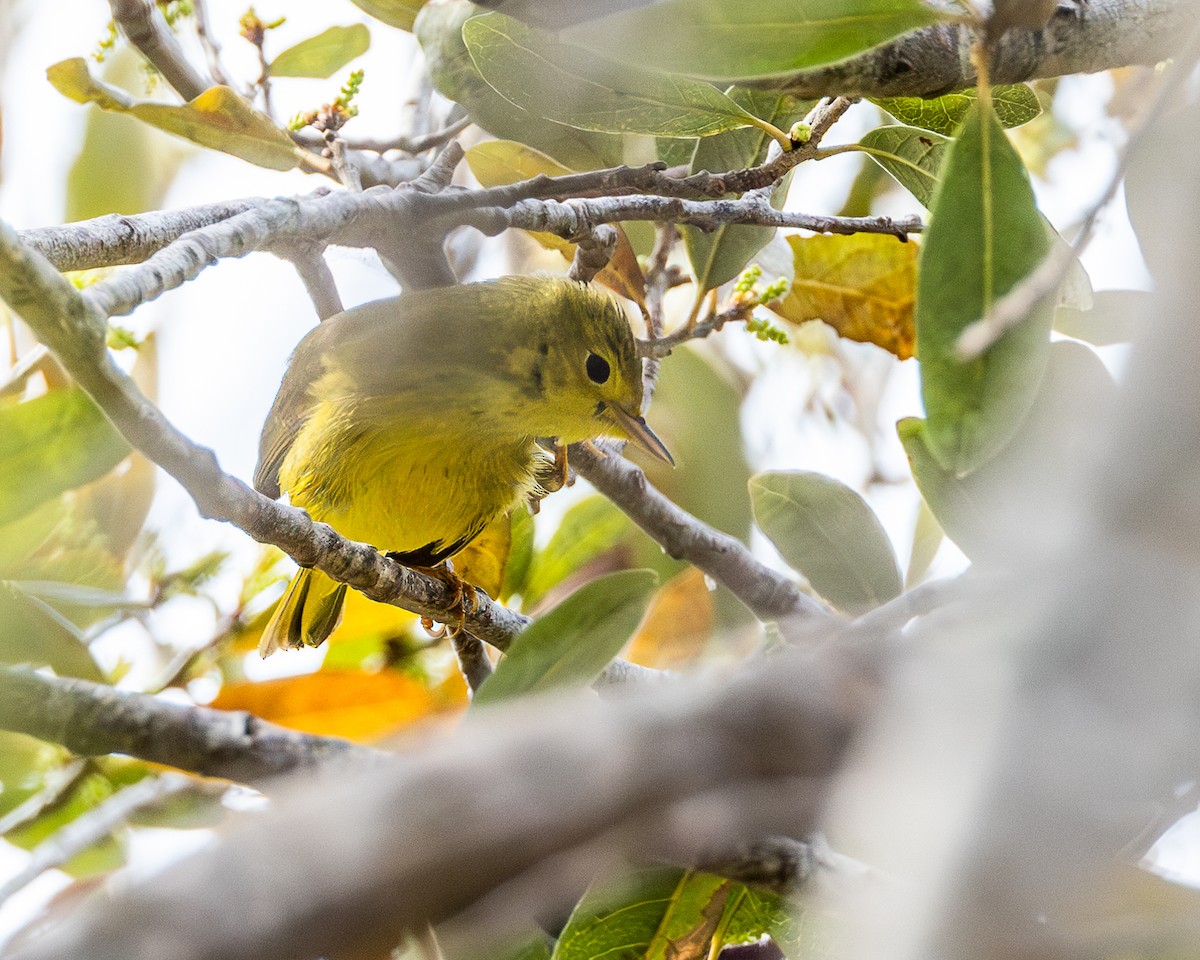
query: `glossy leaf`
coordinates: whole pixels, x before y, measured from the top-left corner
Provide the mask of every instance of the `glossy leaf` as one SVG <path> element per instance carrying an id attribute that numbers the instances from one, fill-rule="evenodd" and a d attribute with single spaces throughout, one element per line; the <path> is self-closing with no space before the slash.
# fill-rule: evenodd
<path id="1" fill-rule="evenodd" d="M 94 103 L 102 109 L 130 115 L 153 126 L 202 146 L 221 151 L 270 169 L 286 170 L 296 167 L 301 154 L 289 137 L 268 118 L 254 109 L 232 89 L 222 86 L 211 87 L 184 105 L 176 105 L 136 101 L 122 90 L 92 78 L 84 58 L 73 58 L 53 65 L 47 69 L 48 79 L 59 92 L 78 103 Z"/>
<path id="2" fill-rule="evenodd" d="M 594 559 L 618 545 L 630 529 L 631 521 L 605 497 L 593 495 L 576 504 L 567 511 L 543 550 L 535 555 L 523 593 L 523 608 L 530 611 L 553 588 Z"/>
<path id="3" fill-rule="evenodd" d="M 970 112 L 962 133 L 946 154 L 940 186 L 933 201 L 931 223 L 921 246 L 916 316 L 923 396 L 930 447 L 943 467 L 962 477 L 995 455 L 1016 433 L 1033 402 L 1048 358 L 1053 305 L 1042 305 L 980 358 L 964 363 L 954 351 L 960 333 L 1041 262 L 1051 243 L 1045 224 L 1037 209 L 1028 175 L 1000 126 L 978 110 Z"/>
<path id="4" fill-rule="evenodd" d="M 481 76 L 466 48 L 463 38 L 463 23 L 479 9 L 466 0 L 449 0 L 424 6 L 417 18 L 414 31 L 421 45 L 434 85 L 438 92 L 461 105 L 475 123 L 497 138 L 518 141 L 537 149 L 576 170 L 588 170 L 621 164 L 624 159 L 624 142 L 621 136 L 577 129 L 541 118 L 502 97 Z"/>
<path id="5" fill-rule="evenodd" d="M 915 341 L 913 310 L 915 301 L 917 245 L 879 234 L 860 234 L 848 236 L 787 236 L 794 255 L 794 278 L 787 295 L 773 310 L 794 324 L 819 319 L 836 329 L 840 336 L 860 342 L 873 343 L 905 360 L 913 356 Z"/>
<path id="6" fill-rule="evenodd" d="M 362 23 L 349 26 L 332 26 L 321 33 L 298 43 L 280 53 L 270 64 L 269 70 L 272 77 L 288 77 L 327 78 L 367 51 L 370 45 L 370 32 Z"/>
<path id="7" fill-rule="evenodd" d="M 104 474 L 128 454 L 129 446 L 86 393 L 77 387 L 52 392 L 23 403 L 0 408 L 0 524 L 14 520 L 37 505 L 65 491 L 82 485 Z"/>
<path id="8" fill-rule="evenodd" d="M 4 624 L 0 637 L 0 663 L 25 664 L 36 667 L 51 666 L 57 674 L 100 682 L 105 678 L 91 656 L 83 636 L 77 627 L 48 603 L 23 590 L 18 582 L 0 580 L 0 623 Z"/>
<path id="9" fill-rule="evenodd" d="M 468 19 L 463 26 L 463 39 L 480 74 L 501 96 L 537 116 L 586 130 L 685 138 L 709 135 L 755 123 L 755 118 L 709 84 L 610 60 L 587 49 L 563 44 L 548 33 L 536 30 L 514 19 L 493 13 Z"/>
<path id="10" fill-rule="evenodd" d="M 687 225 L 681 229 L 689 259 L 700 290 L 705 291 L 718 287 L 736 277 L 775 233 L 775 228 L 753 225 L 722 225 L 708 232 Z M 756 165 L 764 160 L 772 138 L 760 128 L 751 127 L 729 131 L 699 140 L 690 161 L 690 173 L 705 170 L 712 172 L 735 170 Z M 808 104 L 791 97 L 745 88 L 735 88 L 726 93 L 730 98 L 751 113 L 785 130 L 805 114 Z M 773 189 L 771 200 L 773 206 L 781 208 L 786 198 L 790 176 Z"/>
<path id="11" fill-rule="evenodd" d="M 864 135 L 859 141 L 865 152 L 927 208 L 931 205 L 946 150 L 952 141 L 948 138 L 921 128 L 895 125 L 877 128 Z"/>
<path id="12" fill-rule="evenodd" d="M 721 946 L 758 941 L 766 933 L 782 948 L 787 956 L 822 956 L 821 952 L 812 950 L 802 953 L 801 946 L 804 929 L 797 907 L 789 904 L 782 896 L 767 890 L 735 884 L 731 890 L 718 933 Z"/>
<path id="13" fill-rule="evenodd" d="M 502 186 L 539 176 L 561 176 L 574 172 L 553 158 L 522 143 L 497 139 L 478 144 L 467 150 L 465 158 L 477 180 L 485 187 Z M 645 293 L 645 278 L 626 232 L 620 225 L 616 225 L 618 240 L 613 256 L 608 265 L 596 275 L 595 280 L 622 296 L 644 305 Z M 529 231 L 529 235 L 545 248 L 559 251 L 569 262 L 574 258 L 576 245 L 554 234 Z"/>
<path id="14" fill-rule="evenodd" d="M 666 868 L 641 872 L 619 884 L 610 884 L 590 890 L 576 907 L 559 937 L 552 960 L 592 960 L 597 957 L 646 958 L 664 958 L 672 956 L 703 957 L 723 911 L 732 883 L 716 876 Z"/>
<path id="15" fill-rule="evenodd" d="M 725 0 L 665 0 L 654 4 L 587 23 L 562 31 L 566 42 L 603 50 L 629 64 L 641 67 L 651 63 L 656 70 L 726 82 L 756 78 L 777 77 L 846 59 L 909 31 L 938 22 L 940 14 L 919 0 L 810 0 L 804 4 L 791 0 L 757 0 L 748 3 Z"/>
<path id="16" fill-rule="evenodd" d="M 749 488 L 756 522 L 791 567 L 804 575 L 815 591 L 835 606 L 854 615 L 862 614 L 897 596 L 903 587 L 894 551 L 878 518 L 859 494 L 826 475 L 806 472 L 766 472 L 751 477 Z"/>
<path id="17" fill-rule="evenodd" d="M 433 699 L 422 683 L 412 677 L 388 669 L 373 673 L 325 670 L 316 673 L 259 682 L 226 685 L 211 706 L 225 710 L 243 710 L 278 724 L 313 734 L 341 737 L 357 741 L 374 741 L 396 732 L 429 715 L 434 707 Z"/>
<path id="18" fill-rule="evenodd" d="M 418 14 L 427 0 L 351 0 L 356 6 L 374 18 L 392 26 L 407 30 L 411 30 Z"/>
<path id="19" fill-rule="evenodd" d="M 592 960 L 598 956 L 624 960 L 667 960 L 716 956 L 722 946 L 755 941 L 767 934 L 787 948 L 799 943 L 798 924 L 779 897 L 711 874 L 668 868 L 642 870 L 620 881 L 593 886 L 578 904 L 561 933 L 552 960 Z"/>
<path id="20" fill-rule="evenodd" d="M 901 123 L 933 131 L 948 137 L 955 134 L 971 108 L 977 103 L 978 95 L 974 89 L 953 92 L 933 99 L 914 97 L 872 98 L 874 102 Z M 1027 84 L 1014 84 L 993 87 L 992 97 L 995 116 L 1006 129 L 1019 126 L 1036 118 L 1043 111 L 1037 93 Z"/>
<path id="21" fill-rule="evenodd" d="M 527 693 L 566 686 L 582 686 L 593 680 L 627 643 L 641 620 L 650 597 L 657 584 L 657 576 L 648 570 L 626 570 L 593 580 L 539 617 L 516 638 L 494 672 L 476 692 L 474 703 L 480 705 L 494 703 Z"/>

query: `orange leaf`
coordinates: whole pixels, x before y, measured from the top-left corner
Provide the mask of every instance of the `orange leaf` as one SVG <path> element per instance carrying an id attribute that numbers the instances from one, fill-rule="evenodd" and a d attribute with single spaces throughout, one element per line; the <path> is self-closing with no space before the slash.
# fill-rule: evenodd
<path id="1" fill-rule="evenodd" d="M 641 627 L 635 635 L 628 650 L 627 659 L 645 666 L 664 669 L 677 667 L 698 657 L 711 637 L 714 619 L 714 607 L 712 597 L 702 572 L 690 567 L 662 586 L 652 600 Z"/>
<path id="2" fill-rule="evenodd" d="M 386 670 L 376 673 L 328 671 L 255 683 L 232 684 L 224 688 L 211 706 L 218 709 L 247 711 L 272 722 L 297 730 L 320 735 L 337 736 L 360 742 L 377 740 L 394 733 L 429 715 L 434 710 L 434 699 L 419 681 L 401 673 Z"/>

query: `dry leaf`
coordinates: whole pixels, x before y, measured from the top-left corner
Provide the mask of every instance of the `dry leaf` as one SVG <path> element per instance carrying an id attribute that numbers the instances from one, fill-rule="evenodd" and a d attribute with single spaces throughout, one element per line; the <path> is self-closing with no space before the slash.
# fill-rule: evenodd
<path id="1" fill-rule="evenodd" d="M 913 356 L 915 344 L 914 311 L 918 246 L 911 242 L 903 243 L 890 235 L 858 234 L 850 236 L 787 237 L 794 254 L 795 276 L 787 297 L 774 309 L 785 319 L 796 324 L 819 318 L 836 329 L 841 337 L 876 344 L 904 360 Z"/>

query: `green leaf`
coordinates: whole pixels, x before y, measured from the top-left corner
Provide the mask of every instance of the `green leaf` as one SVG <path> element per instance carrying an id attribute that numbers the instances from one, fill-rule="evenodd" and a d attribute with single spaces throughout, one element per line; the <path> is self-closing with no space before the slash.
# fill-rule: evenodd
<path id="1" fill-rule="evenodd" d="M 7 841 L 23 849 L 31 850 L 75 820 L 112 796 L 116 789 L 115 785 L 100 771 L 94 769 L 77 779 L 61 797 L 29 822 L 9 832 L 5 837 Z M 124 848 L 122 843 L 111 835 L 73 857 L 61 868 L 75 877 L 88 877 L 106 873 L 122 865 L 124 861 Z"/>
<path id="2" fill-rule="evenodd" d="M 908 565 L 905 575 L 905 588 L 908 589 L 918 584 L 925 577 L 945 538 L 944 531 L 924 498 L 920 505 L 914 529 L 913 541 Z"/>
<path id="3" fill-rule="evenodd" d="M 534 555 L 534 518 L 527 509 L 517 508 L 512 513 L 510 519 L 510 546 L 508 560 L 505 567 L 503 583 L 499 598 L 505 602 L 515 594 L 524 594 Z"/>
<path id="4" fill-rule="evenodd" d="M 433 83 L 438 92 L 461 105 L 474 122 L 498 139 L 518 141 L 545 153 L 571 169 L 582 171 L 621 164 L 624 159 L 624 141 L 621 136 L 581 130 L 542 119 L 501 96 L 482 78 L 464 44 L 462 24 L 479 10 L 466 0 L 425 5 L 416 21 L 414 30 L 424 53 Z"/>
<path id="5" fill-rule="evenodd" d="M 934 99 L 913 97 L 872 98 L 873 102 L 889 113 L 899 122 L 933 131 L 948 137 L 955 134 L 970 109 L 978 102 L 977 90 L 970 89 L 950 93 Z M 1036 118 L 1043 111 L 1036 93 L 1027 83 L 993 87 L 992 96 L 995 116 L 1006 129 L 1019 126 Z"/>
<path id="6" fill-rule="evenodd" d="M 544 549 L 534 557 L 522 595 L 524 609 L 529 610 L 535 607 L 548 591 L 579 570 L 589 562 L 617 546 L 629 531 L 631 523 L 626 516 L 605 497 L 593 495 L 576 504 L 567 511 Z"/>
<path id="7" fill-rule="evenodd" d="M 790 565 L 804 576 L 821 596 L 844 611 L 858 616 L 899 595 L 902 583 L 894 551 L 878 518 L 858 493 L 825 475 L 805 472 L 768 472 L 754 475 L 748 483 L 756 522 Z"/>
<path id="8" fill-rule="evenodd" d="M 637 958 L 702 957 L 725 907 L 733 882 L 712 875 L 665 868 L 639 872 L 621 883 L 596 887 L 588 892 L 576 907 L 559 937 L 551 960 L 593 960 L 599 956 L 614 960 L 633 960 Z"/>
<path id="9" fill-rule="evenodd" d="M 737 276 L 775 233 L 775 228 L 750 225 L 722 225 L 709 233 L 688 225 L 682 228 L 684 243 L 701 293 L 718 287 Z M 751 127 L 729 131 L 699 140 L 690 162 L 690 173 L 705 170 L 716 172 L 740 169 L 762 163 L 773 138 L 760 128 Z M 804 115 L 809 104 L 791 97 L 745 88 L 734 88 L 726 93 L 739 106 L 785 130 Z M 774 188 L 771 199 L 772 206 L 782 208 L 790 182 L 790 176 Z"/>
<path id="10" fill-rule="evenodd" d="M 954 352 L 959 335 L 1043 260 L 1051 242 L 1023 164 L 997 122 L 977 109 L 970 111 L 959 139 L 949 148 L 920 253 L 916 313 L 918 356 L 921 362 L 922 394 L 927 416 L 928 442 L 942 466 L 962 477 L 992 457 L 1015 435 L 1033 402 L 1048 357 L 1053 304 L 1042 305 L 978 359 L 964 363 Z"/>
<path id="11" fill-rule="evenodd" d="M 866 153 L 926 207 L 931 206 L 945 154 L 952 141 L 948 138 L 921 128 L 895 125 L 877 128 L 864 135 L 859 142 Z"/>
<path id="12" fill-rule="evenodd" d="M 406 30 L 413 29 L 415 19 L 427 0 L 351 0 L 356 6 L 371 16 L 385 23 Z"/>
<path id="13" fill-rule="evenodd" d="M 1103 411 L 1114 403 L 1115 384 L 1095 352 L 1081 344 L 1065 341 L 1053 343 L 1045 377 L 1031 411 L 1017 435 L 999 455 L 966 477 L 958 477 L 939 463 L 930 445 L 927 421 L 914 418 L 902 419 L 896 427 L 921 494 L 946 534 L 974 561 L 997 559 L 1008 562 L 1028 552 L 1029 543 L 1059 522 L 1061 505 L 1075 495 L 1070 464 L 1089 452 L 1089 444 L 1101 428 Z"/>
<path id="14" fill-rule="evenodd" d="M 846 59 L 907 32 L 940 21 L 941 14 L 917 0 L 753 0 L 666 0 L 639 9 L 623 12 L 562 31 L 564 41 L 607 51 L 610 55 L 638 68 L 650 63 L 658 70 L 724 82 L 781 76 Z"/>
<path id="15" fill-rule="evenodd" d="M 104 677 L 91 656 L 83 636 L 77 627 L 46 602 L 25 592 L 16 582 L 0 579 L 0 662 L 36 666 L 50 666 L 60 675 L 103 682 Z"/>
<path id="16" fill-rule="evenodd" d="M 44 501 L 102 476 L 129 453 L 128 445 L 86 393 L 77 387 L 49 393 L 29 401 L 0 409 L 0 524 L 13 521 Z"/>
<path id="17" fill-rule="evenodd" d="M 328 78 L 351 61 L 365 53 L 370 45 L 370 33 L 364 24 L 355 24 L 350 26 L 332 26 L 321 33 L 298 43 L 280 53 L 270 64 L 269 72 L 272 77 L 287 77 Z"/>
<path id="18" fill-rule="evenodd" d="M 551 35 L 499 14 L 491 13 L 466 20 L 462 36 L 474 63 L 483 79 L 507 100 L 537 116 L 585 130 L 685 138 L 703 136 L 758 123 L 757 119 L 709 84 L 679 76 L 670 76 L 605 58 L 586 49 L 562 44 Z"/>
<path id="19" fill-rule="evenodd" d="M 0 784 L 4 785 L 0 793 L 0 818 L 4 818 L 28 799 L 48 788 L 63 776 L 64 767 L 70 759 L 70 754 L 65 748 L 21 734 L 0 730 Z"/>
<path id="20" fill-rule="evenodd" d="M 134 214 L 160 208 L 182 160 L 192 152 L 192 147 L 130 116 L 98 110 L 88 111 L 83 141 L 68 173 L 66 221 L 70 222 L 89 219 L 113 213 Z M 106 59 L 104 77 L 122 87 L 144 83 L 144 60 L 129 47 Z"/>
<path id="21" fill-rule="evenodd" d="M 84 58 L 72 58 L 53 65 L 47 69 L 47 78 L 59 92 L 78 103 L 94 103 L 102 109 L 131 115 L 148 124 L 205 147 L 227 153 L 268 169 L 287 170 L 296 167 L 302 154 L 285 132 L 278 128 L 269 118 L 255 110 L 236 92 L 225 86 L 213 86 L 184 105 L 175 105 L 136 101 L 123 91 L 92 78 Z"/>
<path id="22" fill-rule="evenodd" d="M 582 587 L 536 620 L 516 638 L 494 672 L 477 691 L 473 703 L 478 704 L 494 703 L 526 693 L 566 686 L 582 686 L 594 679 L 630 639 L 642 617 L 659 578 L 650 570 L 627 570 L 596 579 Z"/>
<path id="23" fill-rule="evenodd" d="M 722 946 L 756 941 L 767 933 L 790 956 L 801 956 L 800 945 L 803 931 L 802 917 L 782 896 L 766 890 L 735 884 L 732 888 L 718 934 Z M 816 957 L 820 953 L 810 952 L 802 955 Z"/>
<path id="24" fill-rule="evenodd" d="M 1144 325 L 1145 318 L 1152 316 L 1154 296 L 1149 291 L 1131 290 L 1107 290 L 1094 293 L 1092 309 L 1084 310 L 1062 308 L 1057 311 L 1053 325 L 1056 332 L 1099 346 L 1129 342 Z"/>

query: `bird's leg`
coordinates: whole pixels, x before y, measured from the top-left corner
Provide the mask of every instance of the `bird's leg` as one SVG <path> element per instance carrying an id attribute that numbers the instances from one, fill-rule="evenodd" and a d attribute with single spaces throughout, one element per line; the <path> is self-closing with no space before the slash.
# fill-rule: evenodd
<path id="1" fill-rule="evenodd" d="M 540 508 L 540 501 L 550 494 L 555 492 L 570 484 L 567 447 L 560 439 L 554 438 L 552 448 L 553 460 L 540 462 L 535 470 L 536 485 L 528 500 L 530 512 L 536 515 Z"/>
<path id="2" fill-rule="evenodd" d="M 452 591 L 454 595 L 451 605 L 451 613 L 452 625 L 444 624 L 435 632 L 433 618 L 421 617 L 421 624 L 428 634 L 436 640 L 447 635 L 455 636 L 462 630 L 467 617 L 477 609 L 478 599 L 475 587 L 465 581 L 456 574 L 450 561 L 447 560 L 433 567 L 415 567 L 411 568 L 447 585 Z M 451 626 L 449 632 L 446 626 Z"/>

